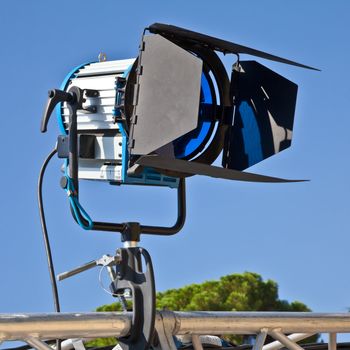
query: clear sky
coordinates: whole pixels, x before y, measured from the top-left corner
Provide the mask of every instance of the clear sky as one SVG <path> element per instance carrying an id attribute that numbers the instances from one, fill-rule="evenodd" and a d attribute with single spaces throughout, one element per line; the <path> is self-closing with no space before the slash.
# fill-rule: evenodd
<path id="1" fill-rule="evenodd" d="M 349 112 L 350 2 L 345 0 L 329 1 L 304 0 L 233 1 L 188 1 L 38 1 L 12 0 L 1 3 L 0 18 L 0 40 L 1 162 L 1 265 L 0 312 L 44 312 L 53 310 L 51 292 L 41 234 L 36 198 L 37 176 L 43 160 L 54 145 L 58 129 L 53 117 L 46 135 L 40 135 L 39 127 L 48 89 L 58 87 L 67 73 L 80 63 L 94 61 L 102 50 L 110 60 L 135 57 L 143 28 L 154 22 L 169 23 L 229 40 L 320 68 L 321 73 L 257 59 L 261 62 L 299 85 L 293 143 L 290 149 L 251 168 L 251 172 L 290 178 L 307 178 L 312 182 L 291 184 L 256 184 L 233 182 L 197 176 L 187 180 L 188 215 L 184 229 L 173 238 L 143 237 L 141 244 L 151 252 L 155 268 L 157 289 L 161 291 L 238 272 L 253 271 L 278 282 L 282 299 L 302 301 L 315 311 L 346 312 L 350 306 L 349 250 L 350 242 L 349 203 L 350 187 L 349 183 L 350 117 Z M 50 165 L 45 179 L 44 199 L 56 270 L 61 272 L 108 253 L 112 254 L 120 244 L 119 234 L 83 231 L 71 218 L 65 193 L 59 186 L 61 160 L 55 159 Z M 113 187 L 106 184 L 85 183 L 82 187 L 82 201 L 95 219 L 136 220 L 150 224 L 171 224 L 175 219 L 175 190 L 135 187 Z M 88 311 L 113 300 L 99 286 L 97 269 L 59 283 L 62 311 Z"/>

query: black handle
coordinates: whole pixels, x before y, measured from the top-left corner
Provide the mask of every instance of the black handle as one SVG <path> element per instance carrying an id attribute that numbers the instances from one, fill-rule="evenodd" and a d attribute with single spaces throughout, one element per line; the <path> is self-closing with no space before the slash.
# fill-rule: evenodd
<path id="1" fill-rule="evenodd" d="M 70 115 L 69 122 L 69 129 L 68 127 L 69 132 L 68 136 L 69 144 L 69 175 L 72 179 L 75 190 L 78 197 L 78 146 L 77 123 L 77 108 L 76 104 L 68 104 L 69 114 Z"/>
<path id="2" fill-rule="evenodd" d="M 41 122 L 41 132 L 43 133 L 47 131 L 47 128 L 48 122 L 53 111 L 57 104 L 61 102 L 70 102 L 74 99 L 73 95 L 64 91 L 56 89 L 51 89 L 53 90 L 49 90 L 48 95 L 49 97 L 47 103 Z"/>

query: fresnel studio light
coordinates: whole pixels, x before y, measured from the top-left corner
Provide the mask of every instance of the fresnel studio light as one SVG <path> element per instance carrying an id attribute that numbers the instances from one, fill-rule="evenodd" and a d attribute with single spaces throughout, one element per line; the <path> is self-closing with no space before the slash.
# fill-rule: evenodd
<path id="1" fill-rule="evenodd" d="M 118 340 L 123 349 L 145 349 L 149 347 L 154 335 L 155 309 L 155 286 L 151 259 L 146 250 L 138 246 L 141 234 L 170 235 L 177 233 L 185 223 L 185 180 L 188 176 L 201 175 L 232 180 L 259 182 L 287 182 L 294 181 L 244 172 L 247 168 L 291 146 L 297 91 L 297 85 L 255 61 L 241 61 L 239 54 L 245 54 L 309 69 L 313 68 L 257 50 L 174 26 L 156 23 L 147 28 L 142 37 L 137 58 L 107 62 L 104 55 L 99 56 L 101 61 L 78 66 L 69 73 L 59 89 L 51 90 L 41 125 L 41 131 L 45 132 L 50 117 L 56 106 L 57 118 L 61 133 L 49 158 L 57 152 L 59 158 L 63 159 L 63 175 L 61 184 L 67 193 L 73 217 L 83 229 L 120 232 L 124 246 L 118 250 L 115 256 L 106 256 L 58 276 L 60 280 L 100 264 L 107 268 L 112 279 L 110 287 L 111 293 L 120 298 L 125 308 L 125 293 L 128 292 L 132 299 L 133 324 L 131 336 Z M 135 222 L 101 222 L 93 220 L 79 201 L 79 180 L 92 180 L 121 185 L 141 185 L 164 186 L 178 190 L 178 214 L 176 223 L 172 227 L 150 226 Z M 228 74 L 217 52 L 233 55 L 232 71 Z M 221 156 L 221 167 L 211 165 Z"/>

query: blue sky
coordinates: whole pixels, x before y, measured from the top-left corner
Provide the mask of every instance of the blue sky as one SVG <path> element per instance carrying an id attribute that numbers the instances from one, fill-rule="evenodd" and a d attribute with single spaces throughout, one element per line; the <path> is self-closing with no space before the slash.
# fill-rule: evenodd
<path id="1" fill-rule="evenodd" d="M 1 148 L 1 267 L 0 312 L 41 312 L 53 310 L 50 286 L 40 229 L 36 198 L 37 177 L 42 161 L 55 143 L 58 128 L 52 119 L 47 135 L 40 135 L 39 124 L 49 88 L 58 87 L 65 76 L 75 65 L 95 60 L 100 51 L 106 52 L 109 60 L 135 57 L 142 29 L 153 22 L 169 23 L 229 40 L 320 68 L 323 72 L 315 72 L 263 60 L 257 60 L 299 85 L 293 143 L 290 149 L 251 168 L 251 172 L 283 177 L 312 179 L 306 183 L 269 185 L 232 182 L 196 176 L 187 181 L 188 214 L 185 228 L 173 238 L 144 237 L 141 244 L 152 253 L 158 291 L 216 278 L 234 272 L 253 271 L 279 282 L 281 299 L 301 300 L 315 311 L 345 312 L 350 306 L 350 285 L 348 255 L 350 243 L 349 202 L 350 189 L 349 178 L 350 122 L 348 104 L 350 91 L 348 63 L 350 58 L 349 25 L 350 4 L 347 0 L 329 1 L 302 0 L 268 1 L 146 1 L 23 1 L 13 0 L 2 4 L 0 16 L 1 119 L 2 123 Z M 119 234 L 82 231 L 70 217 L 66 195 L 59 186 L 61 162 L 56 159 L 50 164 L 45 181 L 44 199 L 56 270 L 61 272 L 108 253 L 112 254 L 120 244 Z M 95 218 L 114 220 L 139 220 L 145 223 L 171 224 L 175 219 L 175 190 L 135 187 L 112 187 L 106 184 L 85 183 L 82 187 L 82 201 Z M 97 268 L 59 284 L 62 311 L 88 311 L 113 300 L 99 288 Z M 228 68 L 231 59 L 225 58 Z"/>

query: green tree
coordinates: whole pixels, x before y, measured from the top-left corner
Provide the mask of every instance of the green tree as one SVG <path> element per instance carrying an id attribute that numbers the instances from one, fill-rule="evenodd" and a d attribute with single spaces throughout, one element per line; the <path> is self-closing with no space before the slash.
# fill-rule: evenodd
<path id="1" fill-rule="evenodd" d="M 233 274 L 221 277 L 218 281 L 208 281 L 201 284 L 194 284 L 177 289 L 171 289 L 164 292 L 157 293 L 157 307 L 160 309 L 166 308 L 171 310 L 186 311 L 196 311 L 200 310 L 211 311 L 311 311 L 306 305 L 298 301 L 290 302 L 278 298 L 278 287 L 277 283 L 271 280 L 264 281 L 258 273 L 246 272 L 242 274 Z"/>
<path id="2" fill-rule="evenodd" d="M 177 289 L 172 289 L 162 292 L 157 292 L 157 309 L 167 309 L 175 311 L 280 311 L 311 311 L 306 305 L 298 301 L 288 302 L 289 301 L 279 299 L 277 283 L 271 280 L 264 281 L 258 273 L 246 272 L 242 274 L 233 274 L 221 277 L 219 280 L 209 281 L 199 284 L 193 284 Z M 121 307 L 119 303 L 100 306 L 96 311 L 121 311 Z M 99 346 L 115 343 L 115 339 L 105 339 L 98 342 Z M 241 342 L 243 338 L 237 337 L 228 337 L 228 339 L 237 343 Z M 308 339 L 308 341 L 317 341 L 317 336 Z"/>

